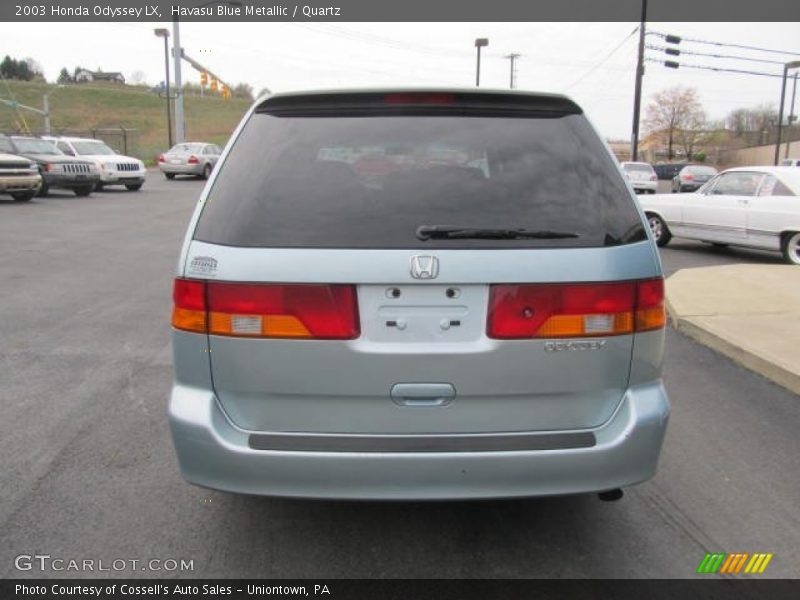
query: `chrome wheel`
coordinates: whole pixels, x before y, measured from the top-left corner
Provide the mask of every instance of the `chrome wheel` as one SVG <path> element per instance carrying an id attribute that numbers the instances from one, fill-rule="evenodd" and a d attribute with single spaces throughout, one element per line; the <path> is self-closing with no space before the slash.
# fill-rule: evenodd
<path id="1" fill-rule="evenodd" d="M 800 232 L 796 232 L 788 235 L 784 243 L 783 253 L 786 262 L 796 265 L 800 265 Z"/>
<path id="2" fill-rule="evenodd" d="M 654 239 L 658 246 L 664 246 L 669 242 L 672 237 L 667 227 L 659 216 L 655 215 L 648 215 L 648 222 Z"/>

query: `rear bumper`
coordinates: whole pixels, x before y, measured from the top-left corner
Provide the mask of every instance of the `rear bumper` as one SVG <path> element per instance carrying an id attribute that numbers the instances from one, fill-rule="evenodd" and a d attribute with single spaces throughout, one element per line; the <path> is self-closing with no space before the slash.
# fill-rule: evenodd
<path id="1" fill-rule="evenodd" d="M 187 481 L 201 486 L 233 492 L 260 495 L 339 499 L 467 499 L 524 497 L 594 492 L 632 485 L 650 479 L 655 473 L 670 410 L 665 390 L 660 381 L 629 389 L 612 417 L 602 427 L 592 430 L 597 443 L 590 447 L 545 450 L 461 452 L 354 452 L 258 450 L 249 446 L 250 433 L 234 427 L 220 409 L 212 391 L 175 384 L 169 403 L 169 420 L 182 474 Z"/>
<path id="2" fill-rule="evenodd" d="M 204 164 L 200 163 L 194 164 L 181 164 L 159 163 L 159 168 L 163 173 L 176 174 L 188 174 L 199 175 L 203 173 Z"/>
<path id="3" fill-rule="evenodd" d="M 655 193 L 658 188 L 658 181 L 635 181 L 630 183 L 635 191 L 649 191 Z"/>

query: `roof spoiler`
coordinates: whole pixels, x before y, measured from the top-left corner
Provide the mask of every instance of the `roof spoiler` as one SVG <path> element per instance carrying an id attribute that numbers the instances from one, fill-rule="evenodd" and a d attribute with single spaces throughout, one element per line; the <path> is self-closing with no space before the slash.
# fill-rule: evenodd
<path id="1" fill-rule="evenodd" d="M 455 90 L 389 90 L 377 92 L 322 92 L 276 95 L 266 98 L 256 107 L 255 112 L 290 116 L 313 116 L 363 114 L 471 114 L 507 116 L 541 116 L 556 117 L 583 113 L 582 109 L 570 99 L 561 95 L 512 92 L 486 92 Z"/>

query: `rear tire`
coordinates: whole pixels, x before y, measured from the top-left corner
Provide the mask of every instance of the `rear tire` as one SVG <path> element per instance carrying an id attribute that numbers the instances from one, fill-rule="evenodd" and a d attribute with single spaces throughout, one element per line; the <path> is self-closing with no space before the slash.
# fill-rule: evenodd
<path id="1" fill-rule="evenodd" d="M 648 214 L 647 217 L 650 228 L 654 238 L 658 246 L 662 247 L 668 244 L 672 237 L 667 226 L 659 216 L 654 214 Z"/>
<path id="2" fill-rule="evenodd" d="M 800 266 L 800 232 L 791 232 L 784 235 L 782 249 L 784 260 L 789 264 Z"/>
<path id="3" fill-rule="evenodd" d="M 38 198 L 39 197 L 46 197 L 48 194 L 49 190 L 49 186 L 44 182 L 43 181 L 37 193 Z"/>
<path id="4" fill-rule="evenodd" d="M 143 184 L 142 183 L 139 183 L 135 184 L 126 184 L 125 187 L 130 191 L 136 191 L 140 190 Z"/>
<path id="5" fill-rule="evenodd" d="M 94 185 L 89 185 L 87 186 L 82 186 L 74 188 L 74 192 L 76 196 L 83 197 L 89 196 L 94 189 Z"/>
<path id="6" fill-rule="evenodd" d="M 98 182 L 95 186 L 94 191 L 101 192 L 103 189 L 104 188 L 104 184 L 100 182 Z"/>
<path id="7" fill-rule="evenodd" d="M 11 194 L 14 200 L 20 202 L 25 202 L 29 201 L 34 197 L 35 193 L 33 190 L 28 192 L 20 192 Z"/>
<path id="8" fill-rule="evenodd" d="M 164 173 L 165 177 L 170 180 L 171 180 L 175 178 L 175 174 L 173 173 Z"/>
<path id="9" fill-rule="evenodd" d="M 212 171 L 212 168 L 210 164 L 206 164 L 203 169 L 202 178 L 206 180 L 209 178 Z"/>

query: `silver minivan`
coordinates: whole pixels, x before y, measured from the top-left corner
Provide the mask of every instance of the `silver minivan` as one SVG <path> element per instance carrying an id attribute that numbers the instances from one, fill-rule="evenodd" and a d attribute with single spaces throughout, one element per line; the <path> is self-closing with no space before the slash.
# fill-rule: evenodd
<path id="1" fill-rule="evenodd" d="M 174 281 L 173 337 L 175 374 L 168 414 L 182 475 L 193 484 L 239 493 L 297 497 L 372 499 L 502 498 L 596 492 L 613 495 L 654 475 L 670 411 L 661 376 L 665 321 L 663 277 L 658 253 L 635 197 L 610 152 L 574 101 L 559 95 L 483 90 L 373 90 L 288 93 L 259 98 L 240 124 L 200 198 L 188 229 Z"/>

